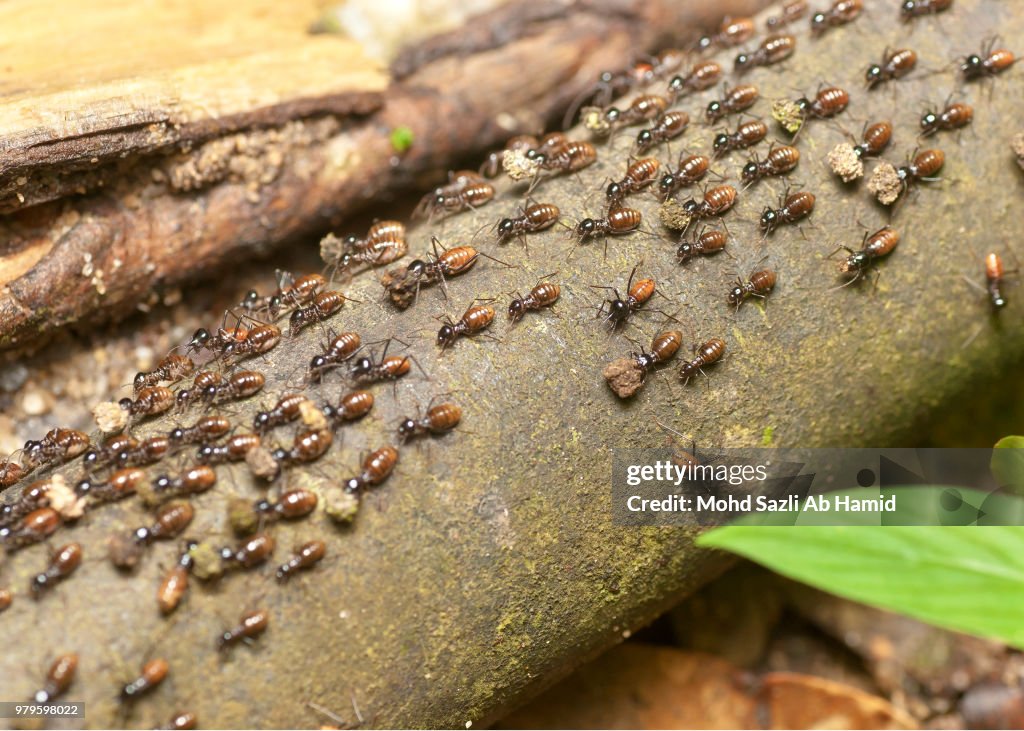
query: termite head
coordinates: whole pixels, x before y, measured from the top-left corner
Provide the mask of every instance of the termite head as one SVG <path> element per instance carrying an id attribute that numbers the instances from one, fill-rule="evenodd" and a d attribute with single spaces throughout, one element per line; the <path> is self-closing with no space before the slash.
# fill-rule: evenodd
<path id="1" fill-rule="evenodd" d="M 401 422 L 398 428 L 399 435 L 402 439 L 406 439 L 412 436 L 415 431 L 416 425 L 415 421 L 409 418 L 407 418 Z"/>

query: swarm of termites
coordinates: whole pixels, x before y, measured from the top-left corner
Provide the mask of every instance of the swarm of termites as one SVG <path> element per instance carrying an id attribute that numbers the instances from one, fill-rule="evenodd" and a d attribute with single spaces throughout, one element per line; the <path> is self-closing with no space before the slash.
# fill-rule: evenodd
<path id="1" fill-rule="evenodd" d="M 849 182 L 861 178 L 864 173 L 863 161 L 856 153 L 853 146 L 849 142 L 838 143 L 829 153 L 827 159 L 829 165 L 833 172 L 845 182 Z"/>
<path id="2" fill-rule="evenodd" d="M 874 169 L 867 185 L 870 192 L 884 205 L 890 205 L 896 201 L 903 191 L 904 186 L 896 167 L 885 161 L 881 161 Z"/>

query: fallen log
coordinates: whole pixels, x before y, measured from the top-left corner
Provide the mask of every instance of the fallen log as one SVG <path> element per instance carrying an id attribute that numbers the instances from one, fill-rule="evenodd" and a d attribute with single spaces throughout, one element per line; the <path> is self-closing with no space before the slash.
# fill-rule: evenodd
<path id="1" fill-rule="evenodd" d="M 731 254 L 676 263 L 676 237 L 658 225 L 658 202 L 646 194 L 629 198 L 649 231 L 610 240 L 606 259 L 601 241 L 575 247 L 561 226 L 500 246 L 487 229 L 522 204 L 524 186 L 501 182 L 498 199 L 482 208 L 409 230 L 410 258 L 423 255 L 433 234 L 449 245 L 470 244 L 514 267 L 486 259 L 447 283 L 447 297 L 430 287 L 403 313 L 384 302 L 376 271 L 339 285 L 351 299 L 327 325 L 360 332 L 367 342 L 396 336 L 388 354 L 410 352 L 421 367 L 393 385 L 380 385 L 372 417 L 342 431 L 322 460 L 288 473 L 281 484 L 332 494 L 368 451 L 395 442 L 398 422 L 444 392 L 463 407 L 464 424 L 440 440 L 402 446 L 395 475 L 364 499 L 352 527 L 337 529 L 323 513 L 272 527 L 282 562 L 295 544 L 318 537 L 329 545 L 322 565 L 282 587 L 272 585 L 273 566 L 229 576 L 214 589 L 195 580 L 183 604 L 167 619 L 158 613 L 154 593 L 180 547 L 157 544 L 134 575 L 122 576 L 104 560 L 107 538 L 151 520 L 138 499 L 97 509 L 50 540 L 81 542 L 87 558 L 74 576 L 36 604 L 24 589 L 47 562 L 47 547 L 38 544 L 3 559 L 4 580 L 17 594 L 2 618 L 8 636 L 45 639 L 15 643 L 0 661 L 12 698 L 30 697 L 42 680 L 42 669 L 60 652 L 79 652 L 81 672 L 68 698 L 86 700 L 89 725 L 156 726 L 182 708 L 194 709 L 205 727 L 305 725 L 320 722 L 325 707 L 349 725 L 459 727 L 484 725 L 659 614 L 718 570 L 722 558 L 694 550 L 690 530 L 614 526 L 608 485 L 613 448 L 666 444 L 659 421 L 708 446 L 854 446 L 914 443 L 915 429 L 941 404 L 954 402 L 973 384 L 1018 366 L 1024 356 L 1023 300 L 1008 289 L 1008 306 L 993 315 L 987 297 L 964 282 L 965 275 L 981 283 L 983 254 L 1015 237 L 1021 177 L 1009 150 L 1005 108 L 1016 70 L 993 80 L 997 94 L 975 84 L 962 90 L 977 111 L 971 130 L 930 141 L 948 152 L 942 181 L 913 190 L 891 217 L 859 186 L 842 185 L 826 166 L 827 152 L 866 120 L 891 119 L 897 134 L 886 158 L 898 163 L 917 145 L 918 99 L 933 95 L 937 79 L 921 73 L 869 93 L 860 87 L 864 32 L 897 23 L 892 3 L 870 0 L 861 19 L 815 40 L 796 27 L 797 51 L 785 65 L 753 70 L 745 79 L 762 89 L 756 112 L 767 116 L 773 99 L 816 90 L 824 74 L 850 91 L 850 108 L 835 122 L 812 121 L 797 140 L 802 160 L 788 181 L 818 194 L 813 224 L 762 237 L 759 222 L 764 206 L 776 204 L 788 180 L 767 180 L 743 191 L 727 217 Z M 632 401 L 618 401 L 600 375 L 605 364 L 647 342 L 663 325 L 659 317 L 637 315 L 638 328 L 611 336 L 594 315 L 603 295 L 589 285 L 621 286 L 640 261 L 642 274 L 655 278 L 686 337 L 684 349 L 713 336 L 726 340 L 728 357 L 686 387 L 672 368 L 655 372 Z M 563 291 L 554 313 L 532 313 L 516 326 L 495 322 L 496 341 L 476 336 L 442 352 L 433 342 L 442 315 L 458 317 L 475 298 L 506 298 L 556 270 Z M 578 174 L 544 180 L 533 195 L 559 205 L 566 225 L 599 212 L 607 180 L 623 175 L 637 127 L 598 147 L 598 162 Z M 924 66 L 937 69 L 977 41 L 965 30 L 998 26 L 1007 37 L 1021 37 L 1022 20 L 1009 9 L 976 0 L 957 0 L 944 33 L 926 33 L 927 17 L 911 38 Z M 268 377 L 263 394 L 230 408 L 231 420 L 247 430 L 255 413 L 295 387 L 325 336 L 311 328 L 250 364 Z M 196 517 L 186 534 L 219 545 L 234 544 L 226 514 L 231 498 L 259 499 L 267 490 L 243 465 L 218 467 L 218 487 L 194 499 Z M 858 221 L 873 230 L 891 221 L 904 238 L 871 278 L 844 288 L 832 250 L 840 243 L 856 247 L 864 235 Z M 765 307 L 727 305 L 732 270 L 745 275 L 766 255 L 780 278 Z M 270 628 L 257 642 L 221 657 L 214 648 L 219 634 L 256 606 L 270 611 Z M 169 679 L 145 699 L 126 707 L 115 699 L 118 688 L 154 656 L 169 661 Z M 667 166 L 684 147 L 708 153 L 713 131 L 694 122 L 681 142 L 652 152 Z M 160 434 L 205 412 L 196 409 L 143 422 L 136 435 Z M 351 386 L 338 373 L 307 391 L 319 404 Z M 716 87 L 682 102 L 695 121 L 720 90 Z M 733 154 L 712 166 L 736 181 L 744 156 Z M 190 460 L 178 457 L 148 471 L 176 473 Z M 61 470 L 73 484 L 82 466 L 76 461 Z M 729 67 L 734 50 L 715 56 Z M 268 439 L 288 445 L 290 431 Z"/>

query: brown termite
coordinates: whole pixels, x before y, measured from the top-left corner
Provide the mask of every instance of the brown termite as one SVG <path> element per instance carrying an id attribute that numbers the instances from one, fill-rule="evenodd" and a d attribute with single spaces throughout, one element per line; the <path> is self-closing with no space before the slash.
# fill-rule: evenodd
<path id="1" fill-rule="evenodd" d="M 776 209 L 766 206 L 760 218 L 760 227 L 765 236 L 772 234 L 778 226 L 797 222 L 810 215 L 814 209 L 816 198 L 812 193 L 805 191 L 800 191 L 795 193 L 785 195 Z"/>
<path id="2" fill-rule="evenodd" d="M 301 414 L 301 407 L 308 399 L 305 395 L 296 393 L 283 395 L 272 408 L 266 411 L 261 411 L 256 414 L 253 420 L 253 429 L 258 433 L 263 433 L 269 430 L 295 421 Z"/>
<path id="3" fill-rule="evenodd" d="M 705 118 L 708 123 L 715 123 L 727 115 L 741 112 L 751 107 L 761 97 L 758 88 L 752 85 L 740 85 L 730 88 L 726 86 L 723 99 L 711 101 L 708 105 L 705 114 Z"/>
<path id="4" fill-rule="evenodd" d="M 326 371 L 351 359 L 360 349 L 362 345 L 361 337 L 357 332 L 346 331 L 332 336 L 324 351 L 314 357 L 310 362 L 309 368 L 310 378 L 315 381 L 319 380 Z"/>
<path id="5" fill-rule="evenodd" d="M 747 148 L 760 142 L 764 139 L 768 131 L 767 125 L 759 120 L 750 120 L 739 125 L 733 133 L 722 131 L 716 134 L 713 142 L 714 156 L 717 159 L 730 152 L 735 150 Z"/>
<path id="6" fill-rule="evenodd" d="M 938 149 L 927 149 L 916 154 L 913 159 L 897 169 L 897 175 L 901 183 L 904 192 L 910 188 L 913 184 L 920 181 L 933 182 L 941 180 L 934 175 L 944 166 L 944 153 Z"/>
<path id="7" fill-rule="evenodd" d="M 390 339 L 385 345 L 384 349 L 379 359 L 375 360 L 369 356 L 364 356 L 357 359 L 350 370 L 351 377 L 357 384 L 370 384 L 382 381 L 396 381 L 410 372 L 413 358 L 409 355 L 401 356 L 387 356 L 387 351 L 390 344 Z"/>
<path id="8" fill-rule="evenodd" d="M 90 442 L 88 435 L 79 430 L 64 428 L 56 428 L 51 430 L 40 440 L 28 440 L 23 447 L 23 466 L 34 469 L 41 466 L 47 466 L 62 463 L 80 455 L 88 449 Z"/>
<path id="9" fill-rule="evenodd" d="M 753 296 L 765 299 L 775 287 L 777 276 L 773 270 L 769 269 L 753 271 L 745 281 L 739 277 L 727 296 L 728 303 L 735 306 L 737 310 L 748 297 Z"/>
<path id="10" fill-rule="evenodd" d="M 167 540 L 177 536 L 190 524 L 194 516 L 194 510 L 188 502 L 178 501 L 161 506 L 157 512 L 153 523 L 148 526 L 140 526 L 126 536 L 122 534 L 116 534 L 108 540 L 108 554 L 111 561 L 117 568 L 128 570 L 135 568 L 139 561 L 145 548 L 157 540 Z"/>
<path id="11" fill-rule="evenodd" d="M 927 111 L 920 119 L 921 136 L 929 136 L 939 131 L 946 131 L 960 129 L 970 124 L 973 119 L 973 107 L 967 104 L 958 102 L 949 104 L 939 113 L 933 110 Z"/>
<path id="12" fill-rule="evenodd" d="M 778 30 L 798 20 L 806 15 L 808 8 L 807 0 L 788 0 L 782 4 L 781 11 L 778 15 L 773 15 L 766 19 L 765 24 L 768 29 L 772 31 Z"/>
<path id="13" fill-rule="evenodd" d="M 482 254 L 471 246 L 460 246 L 446 249 L 436 237 L 431 237 L 432 252 L 424 259 L 417 259 L 411 262 L 399 276 L 386 276 L 382 281 L 386 292 L 395 304 L 404 303 L 404 308 L 417 299 L 420 287 L 440 283 L 446 296 L 445 279 L 463 274 L 471 269 Z M 411 291 L 412 297 L 407 296 Z"/>
<path id="14" fill-rule="evenodd" d="M 865 73 L 865 77 L 868 89 L 872 89 L 884 82 L 901 78 L 906 75 L 916 67 L 917 61 L 917 53 L 910 49 L 903 49 L 891 50 L 887 49 L 884 53 L 881 62 L 870 66 Z"/>
<path id="15" fill-rule="evenodd" d="M 33 695 L 34 702 L 40 705 L 50 704 L 65 694 L 73 682 L 75 677 L 79 659 L 77 653 L 69 653 L 57 657 L 49 669 L 43 687 Z"/>
<path id="16" fill-rule="evenodd" d="M 331 431 L 324 429 L 309 429 L 296 434 L 291 449 L 280 448 L 273 450 L 273 459 L 281 466 L 311 462 L 316 460 L 324 454 L 332 444 L 333 438 Z"/>
<path id="17" fill-rule="evenodd" d="M 438 332 L 436 340 L 438 345 L 443 349 L 452 346 L 459 337 L 468 336 L 481 332 L 489 327 L 495 318 L 495 308 L 485 304 L 471 304 L 457 321 L 453 321 L 446 315 L 442 320 L 443 325 Z"/>
<path id="18" fill-rule="evenodd" d="M 625 235 L 638 230 L 642 222 L 642 215 L 640 211 L 632 208 L 616 208 L 609 211 L 605 218 L 583 218 L 572 230 L 575 236 L 574 249 L 588 239 L 596 237 L 601 237 L 605 239 L 605 247 L 607 252 L 607 237 Z"/>
<path id="19" fill-rule="evenodd" d="M 227 546 L 221 549 L 220 556 L 226 568 L 232 568 L 251 569 L 267 561 L 273 553 L 275 546 L 275 542 L 272 536 L 266 533 L 261 533 L 247 539 L 237 550 Z"/>
<path id="20" fill-rule="evenodd" d="M 392 263 L 405 256 L 408 250 L 407 245 L 404 239 L 378 241 L 371 243 L 366 248 L 355 251 L 342 253 L 336 258 L 332 260 L 331 265 L 336 273 L 349 274 L 357 264 L 366 265 L 370 267 L 379 267 Z"/>
<path id="21" fill-rule="evenodd" d="M 994 49 L 996 38 L 991 38 L 983 46 L 980 54 L 970 54 L 963 59 L 960 66 L 960 70 L 963 77 L 967 81 L 985 78 L 990 78 L 1005 71 L 1015 63 L 1015 56 L 1011 51 L 1004 49 Z"/>
<path id="22" fill-rule="evenodd" d="M 341 239 L 343 253 L 354 253 L 369 250 L 375 243 L 388 242 L 404 242 L 406 234 L 406 228 L 404 224 L 398 221 L 390 220 L 384 220 L 374 222 L 363 239 L 355 235 L 349 235 Z"/>
<path id="23" fill-rule="evenodd" d="M 122 462 L 126 453 L 139 447 L 139 441 L 129 435 L 122 434 L 109 437 L 97 448 L 92 449 L 86 452 L 82 458 L 87 471 L 94 471 L 112 464 Z"/>
<path id="24" fill-rule="evenodd" d="M 771 65 L 782 61 L 790 57 L 796 48 L 796 41 L 793 36 L 784 34 L 771 34 L 754 51 L 741 53 L 736 56 L 734 63 L 734 71 L 742 74 L 756 67 L 761 67 Z"/>
<path id="25" fill-rule="evenodd" d="M 506 243 L 513 238 L 517 238 L 525 242 L 525 236 L 529 233 L 535 233 L 549 228 L 559 221 L 560 213 L 559 207 L 550 203 L 534 203 L 521 210 L 520 215 L 501 219 L 497 225 L 498 243 Z"/>
<path id="26" fill-rule="evenodd" d="M 665 201 L 683 187 L 690 186 L 703 179 L 709 170 L 710 162 L 708 157 L 701 155 L 688 155 L 684 153 L 679 156 L 678 167 L 662 176 L 658 184 L 657 195 L 660 200 Z"/>
<path id="27" fill-rule="evenodd" d="M 194 516 L 194 510 L 190 503 L 182 501 L 175 501 L 160 507 L 155 516 L 154 522 L 150 525 L 140 527 L 132 532 L 132 539 L 141 545 L 148 545 L 157 540 L 168 540 L 177 536 L 190 524 Z"/>
<path id="28" fill-rule="evenodd" d="M 845 250 L 849 255 L 839 264 L 839 272 L 844 275 L 854 275 L 843 286 L 848 286 L 857 281 L 873 266 L 878 258 L 889 254 L 895 249 L 901 239 L 899 233 L 890 227 L 887 226 L 873 233 L 865 233 L 861 249 L 857 252 L 843 245 L 836 251 Z"/>
<path id="29" fill-rule="evenodd" d="M 413 213 L 413 218 L 428 218 L 432 220 L 437 217 L 450 215 L 471 209 L 479 208 L 492 200 L 496 192 L 494 186 L 487 182 L 480 181 L 467 183 L 456 189 L 439 189 L 424 197 Z"/>
<path id="30" fill-rule="evenodd" d="M 48 567 L 42 572 L 33 577 L 30 583 L 30 593 L 34 599 L 40 599 L 44 593 L 69 577 L 81 564 L 83 553 L 81 545 L 77 543 L 70 543 L 61 547 L 52 554 Z"/>
<path id="31" fill-rule="evenodd" d="M 133 416 L 138 416 L 142 417 L 158 415 L 167 411 L 175 405 L 175 394 L 168 388 L 161 386 L 154 386 L 141 389 L 134 400 L 125 397 L 119 401 L 119 406 Z"/>
<path id="32" fill-rule="evenodd" d="M 369 454 L 363 461 L 360 475 L 346 480 L 344 486 L 346 491 L 352 493 L 359 493 L 371 487 L 379 486 L 389 477 L 398 461 L 399 455 L 398 450 L 391 446 L 385 446 Z"/>
<path id="33" fill-rule="evenodd" d="M 161 382 L 174 382 L 192 375 L 195 369 L 195 363 L 186 355 L 172 353 L 165 356 L 153 371 L 137 373 L 134 379 L 133 388 L 136 395 L 143 388 L 156 385 Z"/>
<path id="34" fill-rule="evenodd" d="M 297 488 L 282 493 L 276 502 L 266 499 L 262 499 L 256 502 L 254 508 L 265 520 L 288 519 L 295 519 L 304 517 L 313 511 L 318 503 L 317 494 L 305 488 Z"/>
<path id="35" fill-rule="evenodd" d="M 653 119 L 664 113 L 669 105 L 669 100 L 659 95 L 646 94 L 635 97 L 627 108 L 623 109 L 613 106 L 602 109 L 598 107 L 584 108 L 582 117 L 583 125 L 589 130 L 600 136 L 606 136 L 620 128 L 636 124 Z"/>
<path id="36" fill-rule="evenodd" d="M 581 141 L 572 141 L 566 143 L 562 148 L 548 152 L 539 152 L 533 158 L 538 170 L 528 188 L 528 195 L 541 181 L 541 173 L 545 172 L 553 174 L 576 173 L 597 161 L 597 151 L 592 143 Z"/>
<path id="37" fill-rule="evenodd" d="M 685 384 L 699 372 L 703 374 L 703 368 L 715 363 L 723 357 L 727 346 L 724 341 L 718 338 L 713 338 L 695 347 L 695 355 L 693 359 L 683 363 L 679 371 L 679 376 Z"/>
<path id="38" fill-rule="evenodd" d="M 528 311 L 550 307 L 559 299 L 561 288 L 557 283 L 543 281 L 535 285 L 528 294 L 524 297 L 516 293 L 508 307 L 509 320 L 514 323 L 522 319 Z"/>
<path id="39" fill-rule="evenodd" d="M 16 501 L 5 504 L 0 508 L 0 528 L 9 527 L 33 511 L 50 505 L 49 492 L 51 485 L 49 480 L 35 482 L 26 487 Z"/>
<path id="40" fill-rule="evenodd" d="M 79 481 L 75 486 L 75 493 L 80 497 L 89 497 L 90 504 L 114 502 L 125 499 L 135 494 L 141 486 L 145 484 L 147 479 L 145 471 L 132 467 L 117 470 L 104 479 L 95 480 L 90 478 Z"/>
<path id="41" fill-rule="evenodd" d="M 122 702 L 130 702 L 152 691 L 164 681 L 169 672 L 169 664 L 162 657 L 148 661 L 144 664 L 138 677 L 123 686 L 121 690 L 120 697 Z"/>
<path id="42" fill-rule="evenodd" d="M 170 431 L 167 436 L 173 446 L 177 447 L 187 445 L 209 442 L 222 436 L 228 432 L 232 426 L 230 420 L 223 416 L 214 415 L 200 417 L 193 425 L 186 427 L 178 427 Z"/>
<path id="43" fill-rule="evenodd" d="M 114 461 L 119 466 L 140 466 L 153 464 L 159 461 L 171 451 L 171 440 L 162 434 L 147 438 L 135 445 L 123 450 Z"/>
<path id="44" fill-rule="evenodd" d="M 398 427 L 399 438 L 403 443 L 419 436 L 444 434 L 454 429 L 461 422 L 462 410 L 458 405 L 448 402 L 430 406 L 424 416 L 416 418 L 406 418 L 401 421 Z"/>
<path id="45" fill-rule="evenodd" d="M 174 715 L 167 724 L 162 727 L 162 731 L 190 731 L 198 726 L 198 716 L 193 712 L 179 712 Z"/>
<path id="46" fill-rule="evenodd" d="M 61 523 L 61 517 L 57 511 L 49 507 L 43 507 L 35 510 L 25 516 L 15 528 L 7 526 L 0 528 L 0 541 L 9 552 L 44 540 L 55 532 Z"/>
<path id="47" fill-rule="evenodd" d="M 163 475 L 158 476 L 153 482 L 154 489 L 161 498 L 182 495 L 193 495 L 208 491 L 216 482 L 216 473 L 210 465 L 196 465 L 187 469 L 179 475 L 174 477 Z"/>
<path id="48" fill-rule="evenodd" d="M 842 89 L 837 87 L 827 87 L 819 90 L 813 100 L 803 97 L 794 102 L 805 119 L 825 119 L 833 117 L 845 110 L 849 102 L 849 93 Z"/>
<path id="49" fill-rule="evenodd" d="M 662 332 L 656 335 L 652 340 L 649 352 L 641 348 L 639 353 L 635 352 L 630 354 L 631 359 L 636 363 L 641 372 L 641 380 L 645 380 L 650 370 L 659 365 L 663 365 L 673 358 L 681 346 L 683 337 L 680 331 L 671 330 Z"/>
<path id="50" fill-rule="evenodd" d="M 718 83 L 722 76 L 723 70 L 719 64 L 713 61 L 702 61 L 695 64 L 687 75 L 676 75 L 669 81 L 668 92 L 674 104 L 680 98 L 686 95 L 707 89 Z"/>
<path id="51" fill-rule="evenodd" d="M 259 434 L 249 434 L 244 433 L 232 435 L 224 444 L 207 444 L 200 446 L 195 456 L 200 464 L 213 465 L 231 462 L 243 461 L 251 450 L 260 446 L 261 438 Z"/>
<path id="52" fill-rule="evenodd" d="M 6 611 L 11 605 L 13 601 L 13 595 L 11 591 L 5 588 L 0 588 L 0 613 Z"/>
<path id="53" fill-rule="evenodd" d="M 373 394 L 364 390 L 358 390 L 347 393 L 340 398 L 338 405 L 328 404 L 323 405 L 321 410 L 330 425 L 335 429 L 344 423 L 355 421 L 364 417 L 372 410 L 375 400 Z"/>
<path id="54" fill-rule="evenodd" d="M 705 192 L 702 201 L 698 203 L 695 199 L 690 199 L 683 204 L 684 211 L 690 216 L 690 223 L 708 218 L 722 215 L 732 208 L 736 201 L 738 195 L 736 189 L 729 185 L 722 185 Z"/>
<path id="55" fill-rule="evenodd" d="M 278 345 L 282 336 L 281 330 L 277 326 L 270 324 L 257 324 L 247 329 L 244 339 L 230 341 L 224 344 L 220 354 L 221 358 L 234 357 L 240 359 L 256 355 L 262 355 L 268 352 Z M 316 294 L 313 300 L 315 304 L 326 293 Z"/>
<path id="56" fill-rule="evenodd" d="M 777 146 L 773 144 L 770 148 L 764 160 L 760 160 L 756 154 L 746 163 L 741 173 L 741 178 L 748 187 L 766 177 L 783 175 L 795 169 L 801 159 L 799 150 L 791 146 Z"/>
<path id="57" fill-rule="evenodd" d="M 605 314 L 605 306 L 608 311 L 604 319 L 614 329 L 625 323 L 629 317 L 638 311 L 649 301 L 656 291 L 656 285 L 655 280 L 648 278 L 641 278 L 634 283 L 634 277 L 640 264 L 636 264 L 631 272 L 627 283 L 625 299 L 621 296 L 615 287 L 596 285 L 590 285 L 594 288 L 609 290 L 614 294 L 614 298 L 605 300 L 598 311 L 598 318 Z"/>
<path id="58" fill-rule="evenodd" d="M 223 381 L 223 376 L 218 371 L 205 370 L 201 370 L 194 376 L 192 388 L 187 389 L 183 389 L 177 392 L 175 399 L 176 404 L 179 409 L 185 409 L 192 403 L 201 399 L 210 387 L 220 385 Z"/>
<path id="59" fill-rule="evenodd" d="M 213 333 L 205 328 L 199 328 L 194 332 L 192 337 L 184 347 L 188 353 L 197 353 L 205 350 L 219 357 L 224 349 L 231 344 L 236 344 L 244 340 L 248 334 L 248 328 L 240 326 L 226 329 L 223 325 Z M 224 317 L 225 325 L 230 311 L 226 311 Z"/>
<path id="60" fill-rule="evenodd" d="M 985 269 L 987 289 L 992 307 L 997 310 L 1005 307 L 1007 301 L 1002 291 L 1005 273 L 1004 266 L 1002 259 L 997 253 L 991 252 L 985 256 Z"/>
<path id="61" fill-rule="evenodd" d="M 819 35 L 832 28 L 850 23 L 860 15 L 863 9 L 862 0 L 834 0 L 831 5 L 826 11 L 813 14 L 810 21 L 812 34 Z"/>
<path id="62" fill-rule="evenodd" d="M 691 240 L 682 239 L 677 251 L 678 263 L 682 264 L 697 256 L 704 256 L 716 253 L 725 249 L 728 237 L 725 231 L 714 229 L 708 230 L 706 225 L 698 235 L 694 235 Z"/>
<path id="63" fill-rule="evenodd" d="M 639 132 L 636 139 L 636 149 L 638 154 L 642 154 L 656 146 L 670 141 L 682 135 L 688 127 L 690 119 L 689 114 L 680 110 L 674 110 L 666 113 L 659 117 L 653 126 Z"/>
<path id="64" fill-rule="evenodd" d="M 263 634 L 267 629 L 269 622 L 269 615 L 266 610 L 260 609 L 246 614 L 242 616 L 238 625 L 223 632 L 217 639 L 217 648 L 222 651 L 227 649 L 243 641 L 251 641 Z"/>
<path id="65" fill-rule="evenodd" d="M 157 591 L 157 602 L 161 613 L 165 615 L 175 610 L 188 587 L 188 578 L 194 563 L 191 552 L 198 544 L 194 541 L 186 541 L 183 545 L 182 550 L 177 561 L 166 574 L 160 584 Z"/>
<path id="66" fill-rule="evenodd" d="M 228 401 L 234 401 L 248 398 L 261 391 L 266 382 L 263 374 L 257 371 L 243 370 L 231 374 L 226 381 L 217 385 L 208 385 L 202 394 L 203 400 L 210 404 L 218 404 Z"/>
<path id="67" fill-rule="evenodd" d="M 716 33 L 700 38 L 696 45 L 697 50 L 704 51 L 716 46 L 723 47 L 734 47 L 744 42 L 754 35 L 756 29 L 753 19 L 748 17 L 740 17 L 736 18 L 726 17 L 721 23 Z"/>
<path id="68" fill-rule="evenodd" d="M 321 540 L 314 540 L 303 544 L 295 549 L 295 555 L 277 569 L 275 573 L 278 582 L 287 582 L 294 574 L 311 569 L 324 558 L 326 551 L 326 543 Z"/>
<path id="69" fill-rule="evenodd" d="M 644 158 L 631 163 L 622 179 L 609 183 L 606 189 L 606 200 L 609 210 L 620 208 L 622 203 L 627 196 L 637 193 L 653 183 L 657 177 L 660 167 L 659 161 L 654 158 Z"/>
<path id="70" fill-rule="evenodd" d="M 340 292 L 332 290 L 318 293 L 309 305 L 293 311 L 289 319 L 289 337 L 293 337 L 304 328 L 312 324 L 323 322 L 336 313 L 348 299 Z"/>
<path id="71" fill-rule="evenodd" d="M 935 14 L 946 10 L 952 6 L 953 0 L 904 0 L 901 5 L 900 12 L 901 19 L 905 22 L 924 15 Z"/>
<path id="72" fill-rule="evenodd" d="M 891 139 L 893 129 L 891 122 L 883 121 L 865 127 L 862 135 L 861 142 L 853 146 L 854 153 L 860 158 L 876 157 L 887 147 Z"/>
<path id="73" fill-rule="evenodd" d="M 317 292 L 326 288 L 327 280 L 320 274 L 308 274 L 295 279 L 289 274 L 279 271 L 277 291 L 273 294 L 261 297 L 255 290 L 250 290 L 240 304 L 241 308 L 249 313 L 264 312 L 276 319 L 285 306 L 297 306 L 307 303 Z"/>

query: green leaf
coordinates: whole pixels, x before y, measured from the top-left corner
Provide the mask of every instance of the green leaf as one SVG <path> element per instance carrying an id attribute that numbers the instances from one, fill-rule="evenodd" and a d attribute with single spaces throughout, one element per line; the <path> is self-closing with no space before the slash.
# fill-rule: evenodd
<path id="1" fill-rule="evenodd" d="M 997 639 L 1024 649 L 1024 527 L 932 526 L 774 527 L 727 526 L 706 533 L 697 540 L 699 545 L 727 550 L 750 559 L 784 575 L 841 596 L 909 615 L 945 628 Z"/>
<path id="2" fill-rule="evenodd" d="M 1024 494 L 1024 436 L 1009 436 L 1001 439 L 996 443 L 991 460 L 990 467 L 1000 486 L 1018 494 Z"/>

